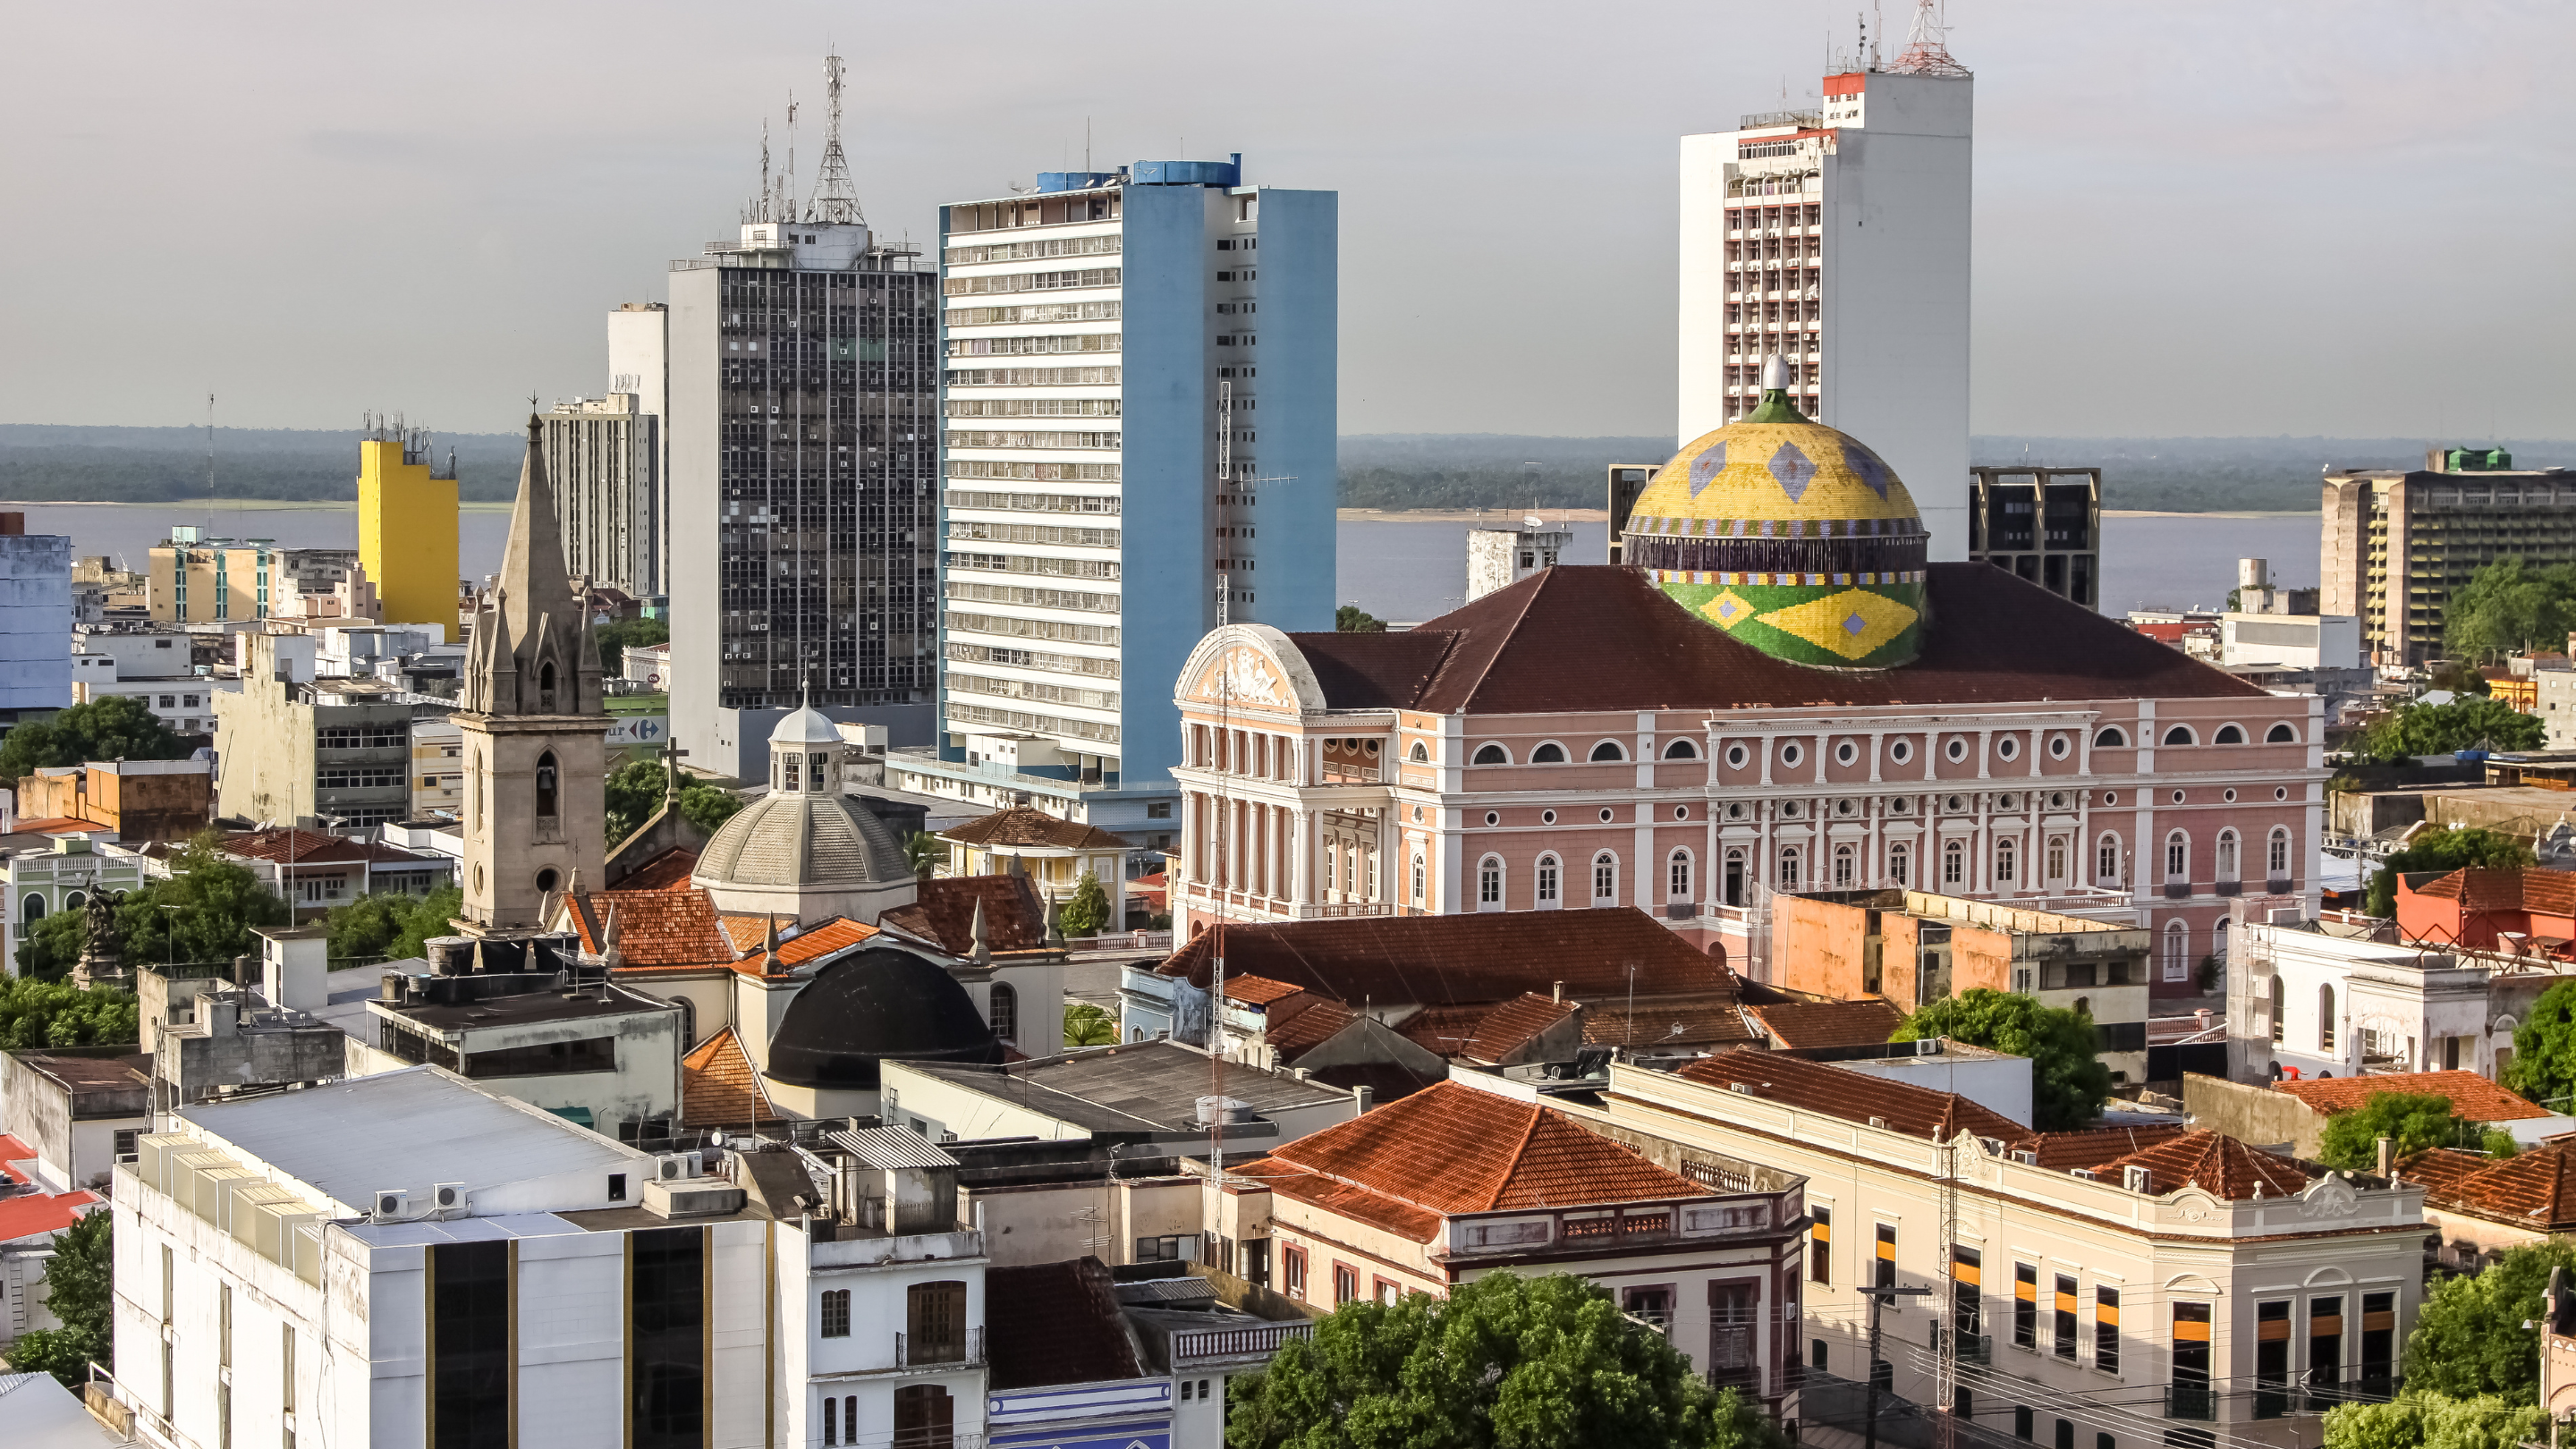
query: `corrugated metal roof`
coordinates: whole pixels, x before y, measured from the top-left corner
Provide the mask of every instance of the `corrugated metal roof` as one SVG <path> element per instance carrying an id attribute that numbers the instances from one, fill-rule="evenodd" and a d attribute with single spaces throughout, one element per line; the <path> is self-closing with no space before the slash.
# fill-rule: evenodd
<path id="1" fill-rule="evenodd" d="M 1212 1301 L 1216 1297 L 1214 1286 L 1208 1280 L 1194 1276 L 1117 1283 L 1114 1290 L 1119 1304 L 1144 1304 Z"/>
<path id="2" fill-rule="evenodd" d="M 921 1135 L 904 1129 L 881 1127 L 831 1133 L 826 1140 L 850 1154 L 865 1166 L 880 1170 L 916 1168 L 958 1167 L 958 1160 Z"/>

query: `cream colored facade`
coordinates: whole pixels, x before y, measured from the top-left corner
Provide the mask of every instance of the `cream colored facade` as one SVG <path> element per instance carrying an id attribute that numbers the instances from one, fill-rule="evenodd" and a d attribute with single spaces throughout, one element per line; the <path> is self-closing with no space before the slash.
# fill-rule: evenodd
<path id="1" fill-rule="evenodd" d="M 411 815 L 416 819 L 435 814 L 455 817 L 461 813 L 463 794 L 462 731 L 449 719 L 425 719 L 415 722 L 412 737 Z"/>
<path id="2" fill-rule="evenodd" d="M 189 623 L 257 620 L 301 614 L 296 597 L 306 591 L 328 593 L 345 578 L 358 557 L 354 549 L 280 549 L 262 540 L 198 540 L 176 536 L 172 539 L 150 549 L 146 588 L 149 611 L 155 621 Z"/>
<path id="3" fill-rule="evenodd" d="M 2205 1429 L 2238 1444 L 2314 1445 L 2320 1431 L 2300 1389 L 2318 1352 L 2346 1389 L 2365 1374 L 2364 1339 L 2375 1332 L 2396 1355 L 2422 1301 L 2423 1187 L 2329 1174 L 2296 1195 L 2226 1202 L 2195 1186 L 2155 1196 L 1999 1155 L 1963 1132 L 1956 1145 L 1956 1244 L 1979 1255 L 1959 1375 L 1976 1423 L 1999 1438 L 2021 1432 L 2016 1411 L 2030 1409 L 2037 1442 L 2067 1442 L 2055 1421 L 2069 1421 L 2076 1444 L 2154 1445 L 2170 1430 Z M 1926 1138 L 1617 1063 L 1604 1107 L 1558 1106 L 1613 1133 L 1637 1132 L 1805 1176 L 1808 1213 L 1827 1229 L 1812 1240 L 1800 1334 L 1809 1349 L 1803 1443 L 1856 1443 L 1822 1421 L 1819 1373 L 1857 1384 L 1866 1377 L 1867 1302 L 1855 1288 L 1869 1281 L 1887 1228 L 1896 1286 L 1936 1286 L 1957 1267 L 1943 1246 L 1942 1148 Z M 1935 1402 L 1933 1333 L 1958 1307 L 1944 1296 L 1894 1299 L 1884 1315 L 1883 1351 L 1896 1395 L 1928 1408 Z M 2210 1381 L 2206 1391 L 2174 1388 L 2174 1350 L 2193 1312 L 2205 1309 Z M 2257 1345 L 2267 1308 L 2288 1342 L 2285 1387 L 2258 1394 Z M 2017 1346 L 2016 1280 L 2026 1264 L 2035 1298 L 2031 1347 Z M 2337 1337 L 2316 1331 L 2325 1304 L 2340 1306 Z M 2058 1310 L 2074 1314 L 2061 1340 Z"/>

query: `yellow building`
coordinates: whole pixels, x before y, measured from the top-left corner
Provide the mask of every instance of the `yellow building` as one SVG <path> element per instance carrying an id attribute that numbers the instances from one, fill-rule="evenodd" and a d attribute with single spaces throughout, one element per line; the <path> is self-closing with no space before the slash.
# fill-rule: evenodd
<path id="1" fill-rule="evenodd" d="M 440 624 L 451 641 L 459 636 L 458 486 L 452 460 L 443 473 L 429 461 L 425 436 L 417 433 L 381 434 L 360 440 L 361 468 L 358 478 L 360 562 L 377 588 L 384 624 Z"/>
<path id="2" fill-rule="evenodd" d="M 146 588 L 149 613 L 155 621 L 183 623 L 246 621 L 300 613 L 294 601 L 304 591 L 326 592 L 346 577 L 355 553 L 344 549 L 282 549 L 263 539 L 202 538 L 198 528 L 178 525 L 167 540 L 151 549 Z"/>

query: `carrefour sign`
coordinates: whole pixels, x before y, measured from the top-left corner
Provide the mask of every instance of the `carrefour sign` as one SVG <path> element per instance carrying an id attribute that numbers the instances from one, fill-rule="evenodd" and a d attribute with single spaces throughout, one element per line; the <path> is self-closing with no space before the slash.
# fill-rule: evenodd
<path id="1" fill-rule="evenodd" d="M 668 716 L 628 716 L 617 719 L 606 732 L 605 739 L 609 747 L 660 744 L 669 734 Z"/>

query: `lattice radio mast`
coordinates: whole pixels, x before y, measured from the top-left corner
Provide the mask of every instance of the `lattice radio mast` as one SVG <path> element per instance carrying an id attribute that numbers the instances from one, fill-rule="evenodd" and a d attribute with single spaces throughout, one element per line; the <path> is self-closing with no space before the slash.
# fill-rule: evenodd
<path id="1" fill-rule="evenodd" d="M 1965 78 L 1972 73 L 1947 52 L 1945 39 L 1947 28 L 1941 0 L 1917 0 L 1916 11 L 1905 48 L 1888 68 L 1893 73 Z"/>
<path id="2" fill-rule="evenodd" d="M 864 216 L 848 169 L 841 139 L 842 95 L 844 68 L 842 58 L 835 54 L 826 57 L 827 111 L 825 143 L 808 209 L 808 220 L 830 224 L 864 224 Z"/>

